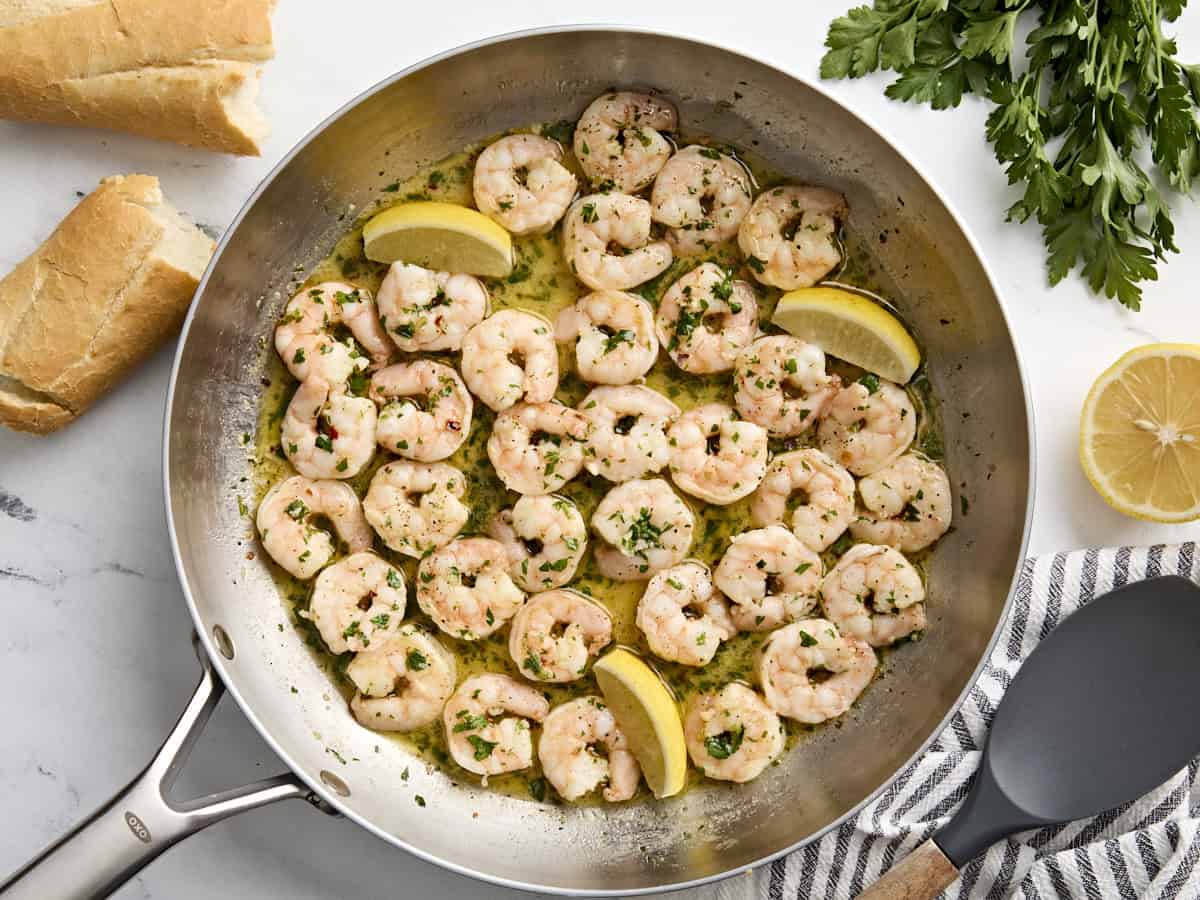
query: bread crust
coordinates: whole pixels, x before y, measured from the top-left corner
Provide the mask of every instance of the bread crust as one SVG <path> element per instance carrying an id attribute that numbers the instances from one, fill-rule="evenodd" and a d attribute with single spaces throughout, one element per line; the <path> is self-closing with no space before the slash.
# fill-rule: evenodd
<path id="1" fill-rule="evenodd" d="M 266 124 L 253 103 L 260 71 L 257 64 L 274 56 L 270 18 L 275 0 L 115 0 L 78 5 L 78 0 L 52 0 L 29 5 L 25 18 L 14 12 L 8 24 L 0 23 L 0 118 L 102 127 L 239 155 L 259 155 Z"/>
<path id="2" fill-rule="evenodd" d="M 183 223 L 164 198 L 157 179 L 143 174 L 108 178 L 74 208 L 41 246 L 0 282 L 0 422 L 20 430 L 46 434 L 73 420 L 178 330 L 214 243 L 193 226 Z"/>

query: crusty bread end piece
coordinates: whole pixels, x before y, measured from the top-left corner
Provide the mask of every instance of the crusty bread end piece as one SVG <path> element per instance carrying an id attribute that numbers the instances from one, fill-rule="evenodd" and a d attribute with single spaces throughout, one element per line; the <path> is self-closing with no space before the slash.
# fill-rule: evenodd
<path id="1" fill-rule="evenodd" d="M 78 204 L 43 244 L 0 282 L 0 422 L 18 430 L 46 434 L 73 420 L 177 331 L 213 249 L 213 241 L 184 219 L 164 198 L 157 179 L 143 174 L 105 178 L 99 188 Z"/>
<path id="2" fill-rule="evenodd" d="M 17 0 L 8 9 L 0 3 L 0 118 L 91 126 L 129 132 L 217 151 L 257 156 L 268 129 L 255 103 L 261 71 L 257 64 L 274 56 L 270 20 L 273 0 Z"/>

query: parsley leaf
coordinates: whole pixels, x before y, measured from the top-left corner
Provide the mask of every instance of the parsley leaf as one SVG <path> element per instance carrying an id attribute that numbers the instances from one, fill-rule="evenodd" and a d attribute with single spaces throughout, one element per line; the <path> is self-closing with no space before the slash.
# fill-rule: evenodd
<path id="1" fill-rule="evenodd" d="M 471 744 L 474 749 L 473 755 L 475 760 L 479 761 L 485 759 L 490 756 L 497 742 L 488 741 L 477 735 L 472 734 L 467 736 L 467 741 Z"/>
<path id="2" fill-rule="evenodd" d="M 1162 25 L 1181 16 L 1187 0 L 1139 0 L 1096 4 L 1058 0 L 872 0 L 830 23 L 820 75 L 826 78 L 856 78 L 881 69 L 898 73 L 885 92 L 892 99 L 929 104 L 937 110 L 957 106 L 966 93 L 976 93 L 992 105 L 985 131 L 997 159 L 1022 196 L 1006 211 L 1009 221 L 1035 220 L 1042 228 L 1051 285 L 1077 270 L 1094 290 L 1133 310 L 1140 308 L 1144 282 L 1157 280 L 1157 263 L 1176 251 L 1169 201 L 1159 186 L 1186 196 L 1200 177 L 1200 66 L 1180 63 L 1175 41 L 1162 33 Z M 1030 25 L 1024 48 L 1016 45 L 1023 21 Z M 1146 164 L 1138 149 L 1148 145 L 1153 166 Z M 1028 67 L 1013 65 L 1021 56 L 1028 59 Z"/>
<path id="3" fill-rule="evenodd" d="M 716 759 L 722 760 L 727 759 L 738 751 L 744 739 L 744 727 L 739 727 L 735 730 L 730 730 L 705 738 L 704 745 L 709 755 Z"/>

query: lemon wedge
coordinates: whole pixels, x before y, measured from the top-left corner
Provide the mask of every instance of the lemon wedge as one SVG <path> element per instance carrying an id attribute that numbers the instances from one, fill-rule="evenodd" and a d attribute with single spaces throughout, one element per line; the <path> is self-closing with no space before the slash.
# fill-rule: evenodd
<path id="1" fill-rule="evenodd" d="M 920 364 L 921 356 L 918 347 L 900 320 L 882 306 L 861 295 L 835 287 L 819 286 L 791 291 L 780 298 L 771 322 L 789 333 L 822 348 L 825 352 L 899 384 L 907 383 Z"/>
<path id="2" fill-rule="evenodd" d="M 506 230 L 478 211 L 454 204 L 430 201 L 406 203 L 389 208 L 370 219 L 363 228 L 364 252 L 369 259 L 386 263 L 400 261 L 442 271 L 459 272 L 482 276 L 501 277 L 508 275 L 513 267 L 512 239 Z"/>
<path id="3" fill-rule="evenodd" d="M 627 740 L 655 797 L 662 799 L 682 791 L 686 779 L 687 755 L 681 719 L 673 696 L 658 675 L 635 654 L 618 647 L 595 662 L 594 671 L 600 688 Z"/>
<path id="4" fill-rule="evenodd" d="M 1083 407 L 1080 432 L 1080 460 L 1085 474 L 1107 503 L 1126 515 L 1164 523 L 1188 522 L 1200 518 L 1200 345 L 1157 343 L 1130 350 L 1099 377 L 1090 390 Z"/>

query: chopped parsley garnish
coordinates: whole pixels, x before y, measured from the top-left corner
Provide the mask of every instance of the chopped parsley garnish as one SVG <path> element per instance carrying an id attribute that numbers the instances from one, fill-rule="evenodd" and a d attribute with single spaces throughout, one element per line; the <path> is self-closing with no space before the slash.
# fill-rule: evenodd
<path id="1" fill-rule="evenodd" d="M 389 569 L 386 576 L 386 582 L 388 586 L 396 590 L 400 590 L 404 587 L 402 576 L 394 569 Z"/>
<path id="2" fill-rule="evenodd" d="M 799 634 L 800 638 L 801 646 L 806 648 L 817 645 L 818 641 L 810 634 L 806 631 L 800 630 Z"/>
<path id="3" fill-rule="evenodd" d="M 545 672 L 537 655 L 530 651 L 522 663 L 522 668 L 530 672 L 535 676 L 540 678 L 544 676 Z"/>
<path id="4" fill-rule="evenodd" d="M 729 300 L 732 295 L 733 287 L 732 271 L 725 271 L 722 281 L 713 286 L 712 292 L 715 298 L 722 300 Z M 732 310 L 735 312 L 740 311 L 740 306 L 738 310 Z"/>
<path id="5" fill-rule="evenodd" d="M 583 205 L 581 212 L 582 214 L 582 221 L 586 224 L 595 223 L 598 219 L 595 203 L 588 203 Z"/>
<path id="6" fill-rule="evenodd" d="M 467 735 L 467 739 L 474 749 L 474 759 L 478 761 L 485 759 L 490 756 L 497 743 L 488 741 L 477 735 Z"/>
<path id="7" fill-rule="evenodd" d="M 702 321 L 704 311 L 696 311 L 685 308 L 681 310 L 677 320 L 669 349 L 674 349 L 681 343 L 687 340 Z"/>
<path id="8" fill-rule="evenodd" d="M 623 343 L 628 343 L 633 344 L 636 337 L 635 333 L 629 329 L 620 329 L 605 339 L 603 354 L 607 354 L 615 350 Z"/>
<path id="9" fill-rule="evenodd" d="M 327 435 L 319 433 L 315 440 L 315 446 L 320 449 L 327 452 L 333 452 L 333 446 L 331 438 Z"/>
<path id="10" fill-rule="evenodd" d="M 429 663 L 427 658 L 419 650 L 413 649 L 408 652 L 406 659 L 406 668 L 411 671 L 421 671 L 428 667 Z"/>
<path id="11" fill-rule="evenodd" d="M 721 153 L 715 149 L 709 148 L 701 148 L 699 151 L 700 155 L 708 159 L 715 160 L 719 160 L 721 157 Z"/>
<path id="12" fill-rule="evenodd" d="M 880 390 L 880 381 L 877 375 L 871 373 L 867 373 L 858 379 L 858 383 L 862 384 L 868 391 L 869 394 L 873 394 Z"/>
<path id="13" fill-rule="evenodd" d="M 661 535 L 672 527 L 663 528 L 656 525 L 652 521 L 650 509 L 643 507 L 620 542 L 628 555 L 644 556 L 647 549 L 661 546 Z"/>
<path id="14" fill-rule="evenodd" d="M 528 789 L 531 797 L 538 802 L 544 802 L 546 795 L 546 780 L 543 778 L 538 778 L 530 781 L 528 785 Z"/>
<path id="15" fill-rule="evenodd" d="M 391 618 L 389 614 L 385 613 L 382 613 L 375 616 L 370 619 L 371 624 L 380 629 L 386 628 Z"/>
<path id="16" fill-rule="evenodd" d="M 738 751 L 744 739 L 744 727 L 739 727 L 734 730 L 728 730 L 706 738 L 704 743 L 707 751 L 713 758 L 722 760 L 727 759 Z"/>
<path id="17" fill-rule="evenodd" d="M 761 274 L 765 271 L 765 262 L 757 257 L 749 256 L 746 261 L 750 268 L 754 270 L 756 273 Z"/>
<path id="18" fill-rule="evenodd" d="M 285 509 L 285 513 L 294 520 L 298 521 L 305 517 L 308 513 L 308 509 L 301 499 L 294 499 Z"/>
<path id="19" fill-rule="evenodd" d="M 488 724 L 487 717 L 480 715 L 472 715 L 463 710 L 458 713 L 459 722 L 452 728 L 452 733 L 459 733 L 478 730 L 484 727 Z"/>

